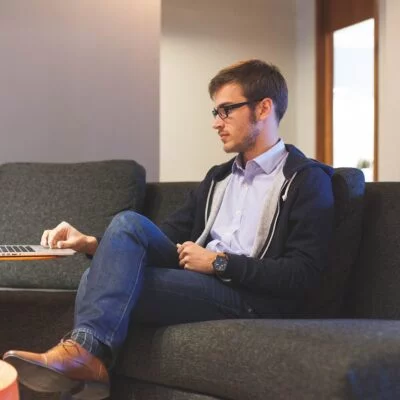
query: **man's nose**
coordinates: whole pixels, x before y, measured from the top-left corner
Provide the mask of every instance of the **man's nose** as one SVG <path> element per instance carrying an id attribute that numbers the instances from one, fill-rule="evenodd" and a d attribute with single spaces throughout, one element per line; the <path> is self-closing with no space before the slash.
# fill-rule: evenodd
<path id="1" fill-rule="evenodd" d="M 213 129 L 219 129 L 222 125 L 223 127 L 224 122 L 222 118 L 217 114 L 217 116 L 215 117 L 212 125 Z"/>

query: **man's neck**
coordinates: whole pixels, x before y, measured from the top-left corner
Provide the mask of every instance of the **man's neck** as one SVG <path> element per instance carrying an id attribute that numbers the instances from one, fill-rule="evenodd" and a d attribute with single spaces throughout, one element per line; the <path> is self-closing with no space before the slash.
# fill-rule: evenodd
<path id="1" fill-rule="evenodd" d="M 243 153 L 242 152 L 240 157 L 243 165 L 244 166 L 245 166 L 247 162 L 255 158 L 264 153 L 273 147 L 278 143 L 280 139 L 279 137 L 275 137 L 273 140 L 267 141 L 261 145 L 253 148 Z"/>

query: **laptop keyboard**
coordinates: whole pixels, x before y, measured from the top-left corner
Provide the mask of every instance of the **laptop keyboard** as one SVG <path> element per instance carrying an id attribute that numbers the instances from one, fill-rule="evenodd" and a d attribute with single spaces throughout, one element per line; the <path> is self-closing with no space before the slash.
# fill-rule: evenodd
<path id="1" fill-rule="evenodd" d="M 4 253 L 8 253 L 21 252 L 19 253 L 26 252 L 35 252 L 35 251 L 31 246 L 21 245 L 0 245 L 0 254 Z"/>

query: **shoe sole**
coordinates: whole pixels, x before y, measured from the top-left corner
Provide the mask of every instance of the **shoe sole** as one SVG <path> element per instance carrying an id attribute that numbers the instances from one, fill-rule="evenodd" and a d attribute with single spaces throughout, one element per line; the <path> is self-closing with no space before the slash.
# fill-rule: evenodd
<path id="1" fill-rule="evenodd" d="M 5 359 L 7 362 L 15 367 L 18 373 L 18 381 L 28 388 L 38 392 L 70 392 L 73 399 L 80 400 L 101 400 L 109 397 L 109 385 L 100 382 L 84 381 L 79 381 L 68 378 L 61 373 L 51 369 L 17 357 L 13 356 Z"/>

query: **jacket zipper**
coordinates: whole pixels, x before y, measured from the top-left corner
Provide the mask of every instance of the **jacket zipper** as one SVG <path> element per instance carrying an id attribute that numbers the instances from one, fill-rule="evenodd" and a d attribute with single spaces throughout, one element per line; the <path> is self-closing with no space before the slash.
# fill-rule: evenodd
<path id="1" fill-rule="evenodd" d="M 205 210 L 205 219 L 204 226 L 208 225 L 207 224 L 207 221 L 209 216 L 209 212 L 210 200 L 212 194 L 214 190 L 215 182 L 216 181 L 212 180 L 209 191 L 207 198 Z"/>
<path id="2" fill-rule="evenodd" d="M 280 207 L 281 201 L 285 202 L 288 196 L 288 192 L 291 185 L 297 173 L 295 173 L 290 179 L 285 181 L 280 192 L 279 198 L 272 223 L 271 222 L 271 227 L 267 236 L 266 243 L 260 253 L 258 258 L 260 259 L 264 258 L 269 248 L 271 243 L 274 236 L 278 218 L 281 210 L 281 205 Z"/>

